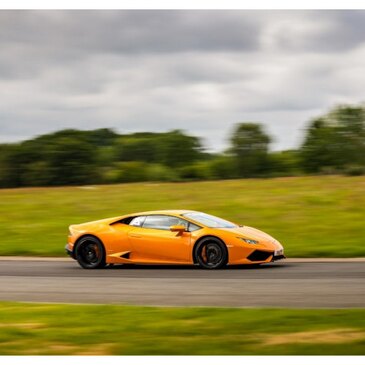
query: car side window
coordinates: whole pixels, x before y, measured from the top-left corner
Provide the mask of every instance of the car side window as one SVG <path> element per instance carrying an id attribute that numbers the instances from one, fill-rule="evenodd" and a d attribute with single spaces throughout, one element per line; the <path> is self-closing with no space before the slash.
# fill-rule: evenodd
<path id="1" fill-rule="evenodd" d="M 168 216 L 164 215 L 149 215 L 151 216 L 146 216 L 146 218 L 143 224 L 143 228 L 147 228 L 165 230 L 169 230 L 172 225 L 177 225 L 179 220 L 177 217 Z"/>
<path id="2" fill-rule="evenodd" d="M 185 220 L 180 218 L 176 218 L 178 219 L 178 223 L 175 224 L 177 225 L 181 225 L 185 227 L 186 231 L 191 232 L 200 229 L 201 227 Z"/>
<path id="3" fill-rule="evenodd" d="M 180 225 L 184 226 L 187 231 L 189 231 L 190 232 L 202 228 L 181 218 L 173 216 L 161 215 L 149 215 L 151 216 L 146 216 L 142 226 L 144 228 L 155 229 L 166 230 L 170 230 L 170 227 L 174 225 Z"/>
<path id="4" fill-rule="evenodd" d="M 136 216 L 138 217 L 134 217 L 130 222 L 129 225 L 137 227 L 141 227 L 146 217 L 147 216 Z"/>
<path id="5" fill-rule="evenodd" d="M 201 229 L 201 227 L 190 222 L 189 221 L 188 227 L 188 231 L 191 232 Z"/>

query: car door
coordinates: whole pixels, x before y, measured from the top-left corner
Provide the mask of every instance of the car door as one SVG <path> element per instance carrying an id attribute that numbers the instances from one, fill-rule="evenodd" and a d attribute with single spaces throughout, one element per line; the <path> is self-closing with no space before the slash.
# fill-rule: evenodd
<path id="1" fill-rule="evenodd" d="M 174 225 L 184 225 L 187 227 L 187 221 L 177 217 L 166 215 L 147 215 L 144 220 L 141 227 L 136 227 L 130 230 L 128 234 L 130 240 L 133 247 L 133 254 L 134 260 L 142 262 L 163 262 L 165 263 L 171 262 L 189 263 L 191 255 L 191 236 L 190 232 L 174 232 L 170 231 L 170 227 Z"/>

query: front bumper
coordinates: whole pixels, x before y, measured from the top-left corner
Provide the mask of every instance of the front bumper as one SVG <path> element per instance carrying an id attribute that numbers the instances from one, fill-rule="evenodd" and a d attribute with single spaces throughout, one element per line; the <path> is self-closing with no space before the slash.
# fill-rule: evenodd
<path id="1" fill-rule="evenodd" d="M 284 250 L 282 249 L 281 249 L 277 251 L 269 251 L 259 250 L 259 249 L 254 251 L 246 258 L 252 262 L 270 262 L 277 261 L 283 259 L 287 258 L 284 254 Z"/>
<path id="2" fill-rule="evenodd" d="M 74 259 L 75 259 L 74 255 L 72 250 L 70 249 L 68 244 L 65 245 L 65 250 L 68 255 Z"/>
<path id="3" fill-rule="evenodd" d="M 274 262 L 272 261 L 276 261 L 281 260 L 286 258 L 287 257 L 283 254 L 281 255 L 273 256 L 271 261 Z"/>
<path id="4" fill-rule="evenodd" d="M 273 257 L 271 261 L 277 261 L 283 259 L 287 258 L 286 257 L 284 254 L 284 250 L 282 247 L 281 249 L 274 251 Z"/>

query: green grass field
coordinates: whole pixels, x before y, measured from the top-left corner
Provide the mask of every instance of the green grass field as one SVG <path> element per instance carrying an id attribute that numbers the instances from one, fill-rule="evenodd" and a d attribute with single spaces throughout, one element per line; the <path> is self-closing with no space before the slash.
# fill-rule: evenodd
<path id="1" fill-rule="evenodd" d="M 317 177 L 299 177 L 268 179 L 255 179 L 183 183 L 147 183 L 75 187 L 47 188 L 7 189 L 0 190 L 0 224 L 2 235 L 0 243 L 0 255 L 34 255 L 53 256 L 64 255 L 64 247 L 68 232 L 68 225 L 145 210 L 160 209 L 191 209 L 204 211 L 243 224 L 256 227 L 267 232 L 283 243 L 288 257 L 344 257 L 365 256 L 365 177 L 319 176 Z"/>
<path id="2" fill-rule="evenodd" d="M 0 303 L 0 355 L 54 355 L 78 354 L 89 355 L 177 355 L 181 354 L 190 355 L 280 355 L 365 355 L 365 309 L 330 310 L 266 309 L 177 308 L 130 307 L 106 305 L 80 305 Z"/>

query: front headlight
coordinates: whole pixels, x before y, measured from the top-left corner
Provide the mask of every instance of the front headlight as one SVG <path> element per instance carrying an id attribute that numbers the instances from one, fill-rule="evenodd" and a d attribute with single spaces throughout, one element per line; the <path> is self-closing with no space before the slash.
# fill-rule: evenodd
<path id="1" fill-rule="evenodd" d="M 236 237 L 239 239 L 249 244 L 258 244 L 259 242 L 255 240 L 251 239 L 244 238 L 242 237 Z"/>

